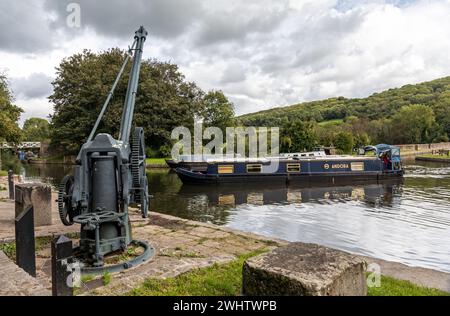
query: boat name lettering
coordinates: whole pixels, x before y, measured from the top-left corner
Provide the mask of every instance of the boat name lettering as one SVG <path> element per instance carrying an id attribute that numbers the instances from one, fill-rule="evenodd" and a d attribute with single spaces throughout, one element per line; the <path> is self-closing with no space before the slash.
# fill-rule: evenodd
<path id="1" fill-rule="evenodd" d="M 342 164 L 333 164 L 330 166 L 329 164 L 325 164 L 324 167 L 325 169 L 329 169 L 331 167 L 333 169 L 345 169 L 349 168 L 349 164 L 345 163 L 340 163 Z"/>

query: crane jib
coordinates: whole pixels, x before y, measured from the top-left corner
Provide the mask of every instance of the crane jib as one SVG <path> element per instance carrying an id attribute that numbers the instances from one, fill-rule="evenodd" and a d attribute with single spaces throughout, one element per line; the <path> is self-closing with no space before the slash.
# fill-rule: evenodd
<path id="1" fill-rule="evenodd" d="M 144 27 L 141 26 L 137 32 L 136 30 L 135 37 L 136 45 L 134 49 L 134 55 L 132 67 L 130 73 L 130 78 L 127 89 L 123 111 L 122 115 L 121 126 L 119 137 L 119 141 L 120 140 L 125 143 L 129 141 L 135 104 L 137 90 L 138 86 L 142 55 L 144 43 L 146 39 L 147 33 Z"/>

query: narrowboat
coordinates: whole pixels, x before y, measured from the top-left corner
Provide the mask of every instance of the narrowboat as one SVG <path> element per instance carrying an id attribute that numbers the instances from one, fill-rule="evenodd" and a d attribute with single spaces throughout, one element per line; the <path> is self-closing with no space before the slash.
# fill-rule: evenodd
<path id="1" fill-rule="evenodd" d="M 206 170 L 195 170 L 177 167 L 175 170 L 180 179 L 185 183 L 194 183 L 205 184 L 261 182 L 280 183 L 302 182 L 309 183 L 320 182 L 333 184 L 340 179 L 365 181 L 370 180 L 380 180 L 403 176 L 403 171 L 399 147 L 383 144 L 373 146 L 366 146 L 363 150 L 364 155 L 353 156 L 349 155 L 322 155 L 278 157 L 268 157 L 262 158 L 206 159 Z M 372 155 L 366 154 L 373 151 Z"/>
<path id="2" fill-rule="evenodd" d="M 181 168 L 199 172 L 206 172 L 207 170 L 208 161 L 214 161 L 215 155 L 205 155 L 201 156 L 195 155 L 192 156 L 188 155 L 182 155 L 177 159 L 166 159 L 166 164 L 172 169 Z M 321 149 L 319 149 L 312 152 L 290 153 L 282 153 L 277 157 L 270 157 L 273 158 L 280 158 L 278 159 L 286 158 L 309 157 L 322 157 L 327 155 L 325 151 Z M 239 157 L 224 157 L 228 160 L 232 160 L 235 158 L 240 158 Z"/>

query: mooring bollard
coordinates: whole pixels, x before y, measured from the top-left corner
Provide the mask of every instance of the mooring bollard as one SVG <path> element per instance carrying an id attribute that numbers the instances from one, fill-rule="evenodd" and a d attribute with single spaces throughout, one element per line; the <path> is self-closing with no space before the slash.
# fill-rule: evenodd
<path id="1" fill-rule="evenodd" d="M 51 249 L 52 261 L 52 296 L 73 296 L 73 272 L 71 268 L 69 268 L 73 263 L 73 256 L 72 241 L 64 235 L 52 239 Z M 72 278 L 71 280 L 68 278 Z"/>
<path id="2" fill-rule="evenodd" d="M 51 188 L 49 185 L 41 183 L 21 183 L 14 186 L 15 192 L 15 198 L 16 216 L 24 209 L 31 205 L 33 206 L 34 210 L 34 223 L 35 227 L 50 225 L 52 224 L 51 201 Z"/>
<path id="3" fill-rule="evenodd" d="M 15 229 L 16 251 L 16 261 L 17 265 L 32 276 L 36 277 L 35 248 L 34 218 L 34 211 L 32 206 L 30 206 L 24 210 L 16 217 L 15 222 Z"/>
<path id="4" fill-rule="evenodd" d="M 12 200 L 14 200 L 14 181 L 13 172 L 14 171 L 10 170 L 8 172 L 8 176 L 9 194 L 9 198 Z"/>

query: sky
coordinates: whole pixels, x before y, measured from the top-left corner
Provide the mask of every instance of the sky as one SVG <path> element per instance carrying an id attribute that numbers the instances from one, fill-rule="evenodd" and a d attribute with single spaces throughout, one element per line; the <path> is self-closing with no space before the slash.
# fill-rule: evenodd
<path id="1" fill-rule="evenodd" d="M 20 1 L 0 0 L 0 71 L 7 74 L 15 97 L 15 103 L 24 109 L 21 122 L 30 117 L 47 117 L 54 110 L 46 98 L 53 92 L 51 83 L 55 76 L 55 69 L 63 58 L 87 49 L 97 52 L 113 47 L 126 48 L 131 44 L 135 30 L 142 24 L 150 31 L 144 49 L 144 58 L 155 58 L 177 64 L 187 80 L 196 82 L 204 91 L 222 90 L 233 103 L 238 115 L 285 105 L 337 96 L 352 97 L 364 97 L 377 92 L 411 83 L 423 82 L 450 75 L 450 0 L 245 0 L 93 0 L 36 0 Z"/>

